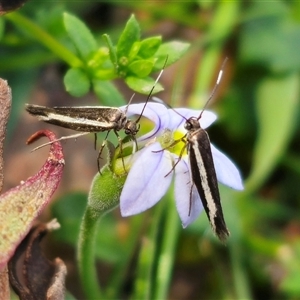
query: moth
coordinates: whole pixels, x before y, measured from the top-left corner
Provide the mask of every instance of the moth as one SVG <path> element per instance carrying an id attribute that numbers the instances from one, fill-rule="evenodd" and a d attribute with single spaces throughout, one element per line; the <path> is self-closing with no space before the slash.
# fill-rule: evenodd
<path id="1" fill-rule="evenodd" d="M 118 137 L 118 131 L 124 129 L 124 132 L 134 138 L 139 130 L 139 118 L 135 121 L 128 119 L 126 115 L 126 110 L 124 111 L 116 107 L 94 106 L 63 107 L 54 107 L 52 108 L 30 104 L 26 104 L 25 109 L 32 115 L 36 116 L 39 120 L 62 127 L 85 133 L 95 133 L 113 130 Z"/>
<path id="2" fill-rule="evenodd" d="M 216 174 L 211 150 L 210 141 L 208 134 L 201 126 L 199 122 L 206 107 L 209 102 L 213 97 L 223 74 L 223 68 L 227 59 L 225 59 L 221 68 L 217 81 L 213 90 L 203 109 L 198 117 L 191 117 L 187 119 L 181 115 L 185 120 L 184 128 L 186 129 L 187 133 L 181 138 L 173 142 L 172 146 L 181 141 L 185 143 L 177 162 L 174 165 L 171 171 L 173 170 L 179 162 L 185 149 L 187 149 L 189 165 L 191 174 L 190 208 L 189 214 L 192 206 L 191 200 L 193 187 L 195 186 L 199 195 L 213 231 L 221 241 L 225 241 L 229 234 L 224 218 Z M 173 110 L 180 115 L 175 109 Z"/>
<path id="3" fill-rule="evenodd" d="M 225 241 L 229 234 L 224 218 L 223 214 L 215 169 L 211 150 L 209 137 L 206 131 L 202 129 L 199 123 L 199 119 L 201 118 L 201 113 L 199 117 L 192 117 L 187 120 L 186 121 L 184 126 L 187 131 L 186 138 L 186 144 L 188 155 L 192 181 L 192 185 L 195 185 L 201 199 L 204 208 L 212 228 L 214 232 L 221 241 Z"/>
<path id="4" fill-rule="evenodd" d="M 31 115 L 35 116 L 40 120 L 48 123 L 81 132 L 80 133 L 59 138 L 57 141 L 66 139 L 75 138 L 90 133 L 94 133 L 96 142 L 96 133 L 101 132 L 107 132 L 106 137 L 101 146 L 98 157 L 98 170 L 99 168 L 99 159 L 109 133 L 113 130 L 118 138 L 120 147 L 122 152 L 122 146 L 121 139 L 118 133 L 120 130 L 124 130 L 125 134 L 133 140 L 137 147 L 136 136 L 140 128 L 139 122 L 155 87 L 163 72 L 167 61 L 166 59 L 165 64 L 160 72 L 153 85 L 147 98 L 144 106 L 138 118 L 134 121 L 127 118 L 126 114 L 128 106 L 131 102 L 133 95 L 127 106 L 124 110 L 116 107 L 96 106 L 60 107 L 48 107 L 30 104 L 26 104 L 25 108 Z M 35 150 L 49 144 L 48 142 L 34 149 Z"/>

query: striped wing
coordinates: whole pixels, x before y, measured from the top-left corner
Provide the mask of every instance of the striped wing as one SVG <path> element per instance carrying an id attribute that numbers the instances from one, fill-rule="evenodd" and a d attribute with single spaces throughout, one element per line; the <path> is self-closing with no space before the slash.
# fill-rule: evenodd
<path id="1" fill-rule="evenodd" d="M 85 132 L 95 132 L 108 131 L 113 129 L 118 130 L 122 129 L 127 119 L 126 116 L 119 108 L 98 106 L 86 107 L 57 107 L 51 108 L 42 106 L 26 104 L 26 109 L 29 113 L 37 117 L 41 120 L 48 123 L 67 128 L 78 131 Z"/>
<path id="2" fill-rule="evenodd" d="M 229 232 L 226 226 L 222 210 L 217 179 L 212 156 L 209 137 L 206 131 L 201 128 L 193 132 L 188 134 L 187 138 L 188 140 L 188 150 L 192 180 L 196 187 L 209 220 L 212 228 L 221 241 L 225 241 L 229 234 Z"/>

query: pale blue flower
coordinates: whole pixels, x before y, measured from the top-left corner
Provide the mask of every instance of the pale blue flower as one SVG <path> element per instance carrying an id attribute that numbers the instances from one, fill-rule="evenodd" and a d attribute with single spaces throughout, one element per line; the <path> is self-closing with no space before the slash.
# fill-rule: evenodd
<path id="1" fill-rule="evenodd" d="M 154 124 L 154 129 L 150 132 L 138 139 L 138 144 L 145 147 L 133 154 L 129 173 L 122 191 L 120 199 L 121 216 L 130 216 L 144 211 L 156 204 L 164 195 L 167 191 L 171 183 L 174 173 L 174 191 L 177 210 L 181 219 L 183 226 L 186 227 L 198 217 L 203 208 L 198 192 L 193 187 L 192 197 L 190 192 L 191 186 L 191 180 L 187 153 L 185 151 L 181 159 L 172 172 L 172 166 L 177 162 L 180 151 L 184 145 L 183 141 L 179 143 L 173 148 L 168 148 L 174 140 L 178 140 L 186 134 L 184 126 L 186 120 L 171 109 L 166 108 L 163 104 L 157 103 L 148 103 L 144 112 L 143 116 L 151 120 Z M 239 172 L 235 165 L 221 152 L 216 147 L 211 144 L 211 148 L 218 181 L 223 184 L 237 190 L 243 190 L 243 185 Z M 216 119 L 216 115 L 208 111 L 204 111 L 200 120 L 201 127 L 204 129 L 211 125 Z M 193 116 L 199 116 L 201 111 L 183 108 L 175 108 L 179 113 L 187 119 Z M 126 114 L 131 115 L 140 113 L 144 105 L 143 103 L 130 105 Z"/>

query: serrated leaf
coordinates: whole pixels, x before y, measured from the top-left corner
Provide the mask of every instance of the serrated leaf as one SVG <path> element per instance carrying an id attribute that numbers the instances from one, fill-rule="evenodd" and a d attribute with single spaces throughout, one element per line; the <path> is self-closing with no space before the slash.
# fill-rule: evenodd
<path id="1" fill-rule="evenodd" d="M 126 84 L 133 90 L 142 94 L 148 95 L 153 87 L 155 85 L 154 91 L 153 89 L 152 94 L 158 93 L 164 89 L 160 83 L 156 83 L 156 85 L 154 79 L 150 77 L 143 78 L 139 78 L 131 76 L 129 76 L 125 78 L 125 80 Z"/>
<path id="2" fill-rule="evenodd" d="M 299 103 L 299 77 L 297 73 L 293 73 L 280 78 L 270 77 L 262 81 L 257 91 L 257 100 L 256 98 L 258 125 L 258 136 L 254 151 L 253 166 L 251 174 L 246 184 L 248 190 L 255 190 L 262 184 L 269 174 L 274 168 L 280 158 L 286 149 L 292 136 L 296 120 Z"/>
<path id="3" fill-rule="evenodd" d="M 133 62 L 128 66 L 128 68 L 129 70 L 136 75 L 141 78 L 148 76 L 151 72 L 153 68 L 154 64 L 153 61 L 147 60 L 137 60 Z"/>
<path id="4" fill-rule="evenodd" d="M 166 59 L 167 59 L 166 67 L 172 64 L 181 58 L 187 51 L 191 44 L 178 41 L 171 41 L 173 42 L 164 43 L 160 46 L 155 55 L 155 58 L 157 58 L 154 68 L 155 71 L 160 70 L 162 69 L 165 63 Z"/>
<path id="5" fill-rule="evenodd" d="M 68 92 L 72 95 L 76 97 L 79 97 L 84 95 L 89 91 L 90 87 L 90 81 L 87 75 L 80 69 L 74 68 L 70 68 L 65 75 L 64 80 L 65 87 Z"/>
<path id="6" fill-rule="evenodd" d="M 123 63 L 119 61 L 124 57 L 128 58 L 131 48 L 134 43 L 140 39 L 140 29 L 139 25 L 134 16 L 135 15 L 132 15 L 126 24 L 125 28 L 121 34 L 117 44 L 117 51 L 118 63 L 124 64 Z"/>
<path id="7" fill-rule="evenodd" d="M 93 80 L 93 89 L 95 93 L 101 101 L 101 104 L 108 106 L 112 106 L 117 107 L 124 105 L 126 102 L 123 96 L 122 95 L 113 84 L 109 81 L 97 80 Z"/>
<path id="8" fill-rule="evenodd" d="M 138 53 L 139 56 L 146 59 L 152 57 L 156 53 L 159 48 L 161 44 L 162 40 L 161 36 L 154 36 L 156 37 L 152 37 L 142 40 L 140 43 L 140 49 Z"/>
<path id="9" fill-rule="evenodd" d="M 90 54 L 93 52 L 97 50 L 97 43 L 89 29 L 83 22 L 76 17 L 70 14 L 66 13 L 64 13 L 64 25 L 69 36 L 72 41 L 83 59 L 87 60 Z"/>

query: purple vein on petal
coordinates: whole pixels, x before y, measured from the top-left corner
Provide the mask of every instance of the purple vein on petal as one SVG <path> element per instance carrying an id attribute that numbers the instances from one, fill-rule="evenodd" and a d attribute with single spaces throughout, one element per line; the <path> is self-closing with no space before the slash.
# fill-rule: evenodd
<path id="1" fill-rule="evenodd" d="M 136 214 L 146 210 L 154 205 L 163 197 L 170 185 L 173 176 L 164 177 L 171 169 L 172 165 L 171 162 L 171 158 L 168 152 L 164 151 L 156 153 L 152 152 L 161 149 L 158 143 L 155 143 L 142 150 L 143 152 L 133 165 L 128 176 L 122 192 L 120 200 L 121 212 L 122 216 L 127 216 Z"/>

